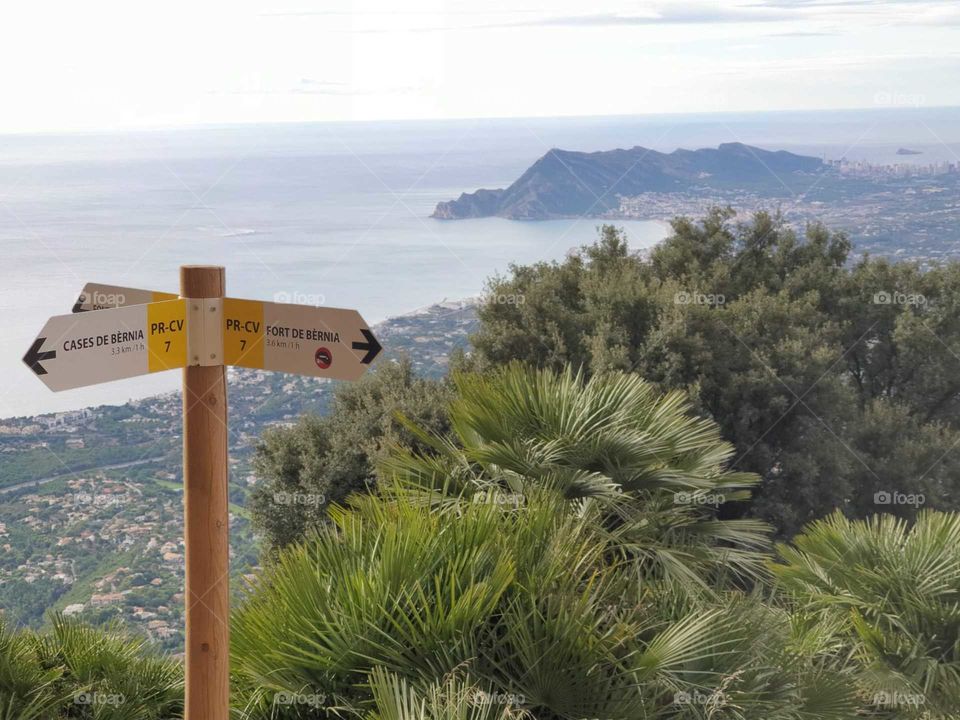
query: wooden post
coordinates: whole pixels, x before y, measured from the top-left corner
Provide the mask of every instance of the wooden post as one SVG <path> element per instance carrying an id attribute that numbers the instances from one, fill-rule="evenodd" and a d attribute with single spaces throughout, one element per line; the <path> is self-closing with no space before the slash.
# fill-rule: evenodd
<path id="1" fill-rule="evenodd" d="M 229 553 L 227 463 L 227 404 L 225 366 L 219 364 L 212 366 L 187 366 L 183 375 L 183 450 L 186 578 L 185 589 L 186 640 L 185 647 L 185 720 L 229 720 Z M 225 291 L 225 270 L 221 267 L 184 265 L 181 269 L 181 296 L 188 300 L 188 317 L 191 309 L 190 299 L 223 298 Z M 188 356 L 188 363 L 197 361 Z"/>

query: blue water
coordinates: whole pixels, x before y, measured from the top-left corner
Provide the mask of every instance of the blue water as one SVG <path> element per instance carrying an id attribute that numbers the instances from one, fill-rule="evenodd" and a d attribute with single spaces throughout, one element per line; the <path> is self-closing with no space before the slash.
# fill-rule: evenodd
<path id="1" fill-rule="evenodd" d="M 595 236 L 596 219 L 524 223 L 495 219 L 443 222 L 428 217 L 436 203 L 477 187 L 505 187 L 550 147 L 593 150 L 642 145 L 666 151 L 736 141 L 832 157 L 865 158 L 876 162 L 958 160 L 958 110 L 904 110 L 861 112 L 572 119 L 241 126 L 112 134 L 0 136 L 0 307 L 5 337 L 0 349 L 0 418 L 125 400 L 177 388 L 180 376 L 168 373 L 57 394 L 50 393 L 19 361 L 47 316 L 68 312 L 80 288 L 87 280 L 176 291 L 179 264 L 214 263 L 226 265 L 230 295 L 255 298 L 298 297 L 358 309 L 370 323 L 441 300 L 478 294 L 491 274 L 507 270 L 509 263 L 556 259 Z M 623 222 L 634 247 L 648 247 L 666 235 L 665 225 L 651 222 Z M 895 156 L 901 145 L 925 152 L 922 156 Z"/>

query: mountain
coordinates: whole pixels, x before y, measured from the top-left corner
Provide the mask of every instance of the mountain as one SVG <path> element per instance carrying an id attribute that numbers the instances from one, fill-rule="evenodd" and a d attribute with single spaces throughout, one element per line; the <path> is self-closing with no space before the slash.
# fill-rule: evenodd
<path id="1" fill-rule="evenodd" d="M 646 192 L 678 192 L 698 188 L 744 188 L 761 194 L 782 195 L 786 190 L 779 178 L 799 173 L 810 174 L 821 172 L 826 166 L 820 159 L 781 151 L 769 151 L 739 143 L 725 143 L 718 147 L 693 150 L 679 149 L 667 154 L 640 147 L 588 153 L 553 149 L 538 160 L 517 180 L 506 189 L 481 189 L 471 193 L 462 193 L 458 199 L 438 203 L 432 218 L 455 219 L 495 216 L 520 220 L 535 220 L 583 215 L 602 215 L 619 208 L 619 196 L 631 196 Z"/>

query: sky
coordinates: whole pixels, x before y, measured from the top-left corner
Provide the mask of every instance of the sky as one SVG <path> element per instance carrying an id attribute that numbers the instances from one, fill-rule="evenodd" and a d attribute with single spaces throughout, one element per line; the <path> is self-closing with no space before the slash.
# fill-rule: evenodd
<path id="1" fill-rule="evenodd" d="M 716 0 L 712 2 L 609 2 L 605 0 L 360 0 L 167 0 L 162 3 L 137 3 L 126 0 L 51 0 L 2 4 L 0 18 L 0 133 L 75 131 L 233 123 L 493 117 L 521 117 L 960 105 L 960 2 L 905 0 Z"/>

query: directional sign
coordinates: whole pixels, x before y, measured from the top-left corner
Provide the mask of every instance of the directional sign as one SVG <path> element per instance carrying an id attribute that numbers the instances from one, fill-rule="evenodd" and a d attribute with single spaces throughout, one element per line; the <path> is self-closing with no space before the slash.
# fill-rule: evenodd
<path id="1" fill-rule="evenodd" d="M 358 380 L 380 352 L 382 348 L 359 313 L 353 310 L 224 298 L 224 363 L 231 365 L 345 380 Z"/>
<path id="2" fill-rule="evenodd" d="M 75 313 L 129 306 L 177 299 L 178 295 L 169 293 L 95 283 L 86 283 L 71 311 Z"/>
<path id="3" fill-rule="evenodd" d="M 52 390 L 57 391 L 126 378 L 169 369 L 186 367 L 187 361 L 186 302 L 179 299 L 90 312 L 50 317 L 22 360 Z"/>
<path id="4" fill-rule="evenodd" d="M 342 380 L 358 380 L 383 349 L 361 316 L 354 310 L 273 303 L 222 297 L 227 277 L 223 267 L 186 265 L 180 267 L 180 295 L 88 282 L 70 314 L 50 318 L 23 357 L 25 364 L 51 389 L 57 391 L 175 368 L 186 368 L 183 373 L 183 446 L 185 578 L 186 597 L 204 598 L 203 602 L 185 602 L 186 632 L 184 672 L 185 720 L 229 720 L 229 632 L 222 619 L 230 614 L 229 556 L 228 435 L 226 364 Z"/>
<path id="5" fill-rule="evenodd" d="M 185 301 L 170 293 L 87 282 L 73 310 L 77 315 L 52 317 L 23 360 L 51 389 L 60 390 L 188 365 L 200 358 L 218 358 L 223 364 L 351 381 L 359 379 L 383 349 L 357 310 L 223 298 L 222 306 L 209 308 L 215 313 L 195 313 L 194 301 L 187 308 Z M 68 350 L 59 340 L 69 340 L 74 336 L 87 338 L 87 344 Z M 137 339 L 122 333 L 137 330 L 144 336 Z M 210 330 L 209 322 L 222 329 L 222 347 L 219 333 Z M 190 323 L 202 322 L 206 328 L 189 328 Z M 152 314 L 176 314 L 156 320 Z"/>

